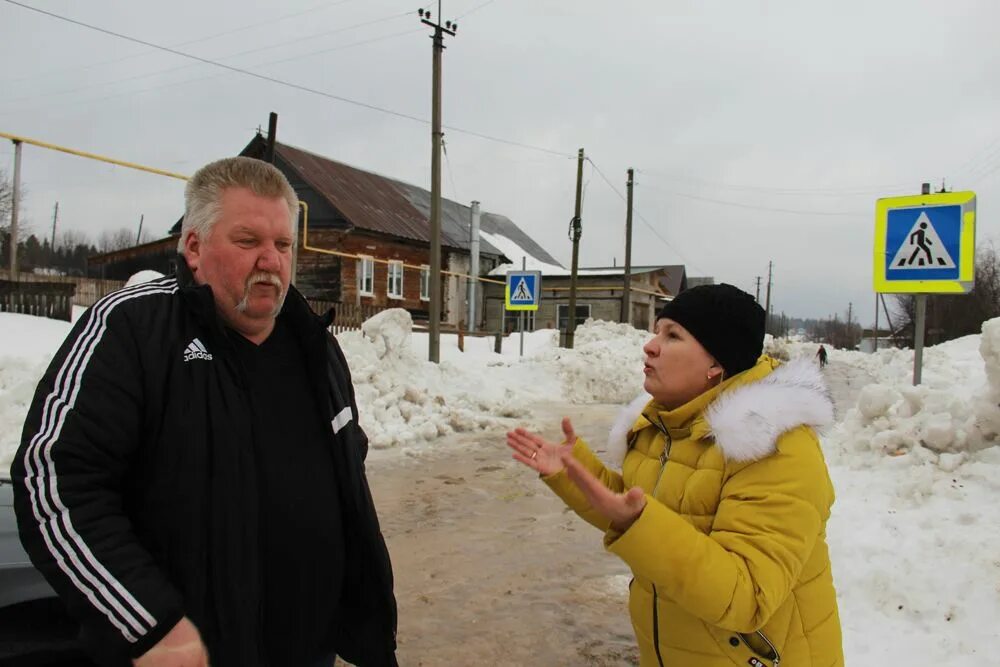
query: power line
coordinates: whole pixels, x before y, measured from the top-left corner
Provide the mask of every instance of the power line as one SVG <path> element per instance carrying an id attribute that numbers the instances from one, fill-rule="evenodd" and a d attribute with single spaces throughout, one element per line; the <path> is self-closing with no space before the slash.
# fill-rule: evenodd
<path id="1" fill-rule="evenodd" d="M 87 100 L 73 101 L 74 108 L 87 104 L 92 104 L 123 97 L 132 97 L 145 93 L 218 78 L 226 75 L 229 73 L 223 72 L 161 84 L 137 90 L 128 90 Z M 404 31 L 330 48 L 319 51 L 262 63 L 258 66 L 269 66 L 294 60 L 351 48 L 410 34 L 422 31 L 418 29 Z M 36 111 L 48 110 L 50 106 L 46 105 L 26 109 L 2 111 L 1 113 L 25 113 Z"/>
<path id="2" fill-rule="evenodd" d="M 457 187 L 455 183 L 453 172 L 450 163 L 450 159 L 448 155 L 447 145 L 444 139 L 442 137 L 441 143 L 450 182 L 451 182 L 454 197 L 456 202 L 461 201 L 459 197 Z"/>
<path id="3" fill-rule="evenodd" d="M 1000 137 L 997 137 L 986 146 L 981 148 L 973 153 L 971 157 L 965 161 L 962 165 L 952 172 L 954 177 L 961 174 L 966 170 L 971 180 L 974 176 L 972 175 L 998 154 L 996 149 L 1000 149 Z"/>
<path id="4" fill-rule="evenodd" d="M 88 84 L 84 86 L 55 92 L 31 95 L 5 100 L 9 102 L 14 102 L 55 97 L 90 90 L 96 86 L 109 86 L 121 83 L 148 78 L 196 67 L 202 63 L 193 63 L 102 82 Z M 251 54 L 260 53 L 293 44 L 298 44 L 315 39 L 408 16 L 414 12 L 405 12 L 361 23 L 290 40 L 262 47 L 251 49 L 219 57 L 221 60 L 232 59 Z M 271 65 L 370 43 L 374 41 L 379 41 L 386 37 L 380 37 L 347 45 L 343 45 L 265 63 L 261 65 Z M 400 33 L 395 33 L 391 36 L 406 34 L 416 31 L 411 30 Z"/>
<path id="5" fill-rule="evenodd" d="M 192 45 L 234 34 L 265 25 L 272 26 L 280 22 L 314 12 L 350 3 L 357 0 L 342 0 L 338 2 L 327 2 L 307 9 L 266 20 L 242 26 L 206 36 L 178 43 L 171 46 L 178 47 Z M 46 77 L 56 74 L 79 71 L 110 64 L 114 64 L 138 58 L 151 53 L 149 51 L 102 61 L 68 69 L 64 68 L 34 76 L 8 80 L 2 83 L 14 83 L 26 80 L 36 80 L 41 77 Z"/>
<path id="6" fill-rule="evenodd" d="M 733 184 L 722 182 L 699 179 L 688 176 L 681 176 L 669 175 L 661 171 L 650 169 L 638 169 L 638 173 L 648 173 L 686 181 L 693 184 L 721 190 L 736 190 L 786 196 L 841 197 L 881 194 L 887 191 L 900 190 L 911 186 L 912 184 L 902 183 L 879 185 L 829 187 L 799 188 Z"/>
<path id="7" fill-rule="evenodd" d="M 478 11 L 495 2 L 497 0 L 488 0 L 480 4 L 473 8 L 458 16 L 455 20 L 460 20 Z"/>
<path id="8" fill-rule="evenodd" d="M 299 84 L 289 82 L 241 68 L 229 65 L 112 31 L 107 29 L 63 16 L 12 0 L 2 0 L 10 4 L 66 22 L 131 42 L 136 43 L 179 56 L 280 85 L 374 111 L 424 124 L 431 124 L 428 120 L 413 115 L 372 104 L 344 97 Z M 569 157 L 569 153 L 497 137 L 483 133 L 445 125 L 445 129 L 490 141 L 564 157 Z"/>
<path id="9" fill-rule="evenodd" d="M 708 273 L 688 259 L 675 245 L 671 243 L 659 233 L 656 229 L 637 209 L 633 202 L 633 215 L 639 218 L 653 234 L 687 264 L 704 275 L 708 275 Z M 623 202 L 627 202 L 626 198 L 608 178 L 590 157 L 586 158 L 591 164 L 593 168 L 604 181 L 619 197 Z"/>
<path id="10" fill-rule="evenodd" d="M 662 192 L 677 197 L 710 203 L 746 209 L 789 214 L 837 217 L 854 217 L 870 215 L 871 211 L 857 212 L 849 212 L 795 209 L 763 206 L 690 194 L 653 186 L 645 185 L 647 189 Z"/>

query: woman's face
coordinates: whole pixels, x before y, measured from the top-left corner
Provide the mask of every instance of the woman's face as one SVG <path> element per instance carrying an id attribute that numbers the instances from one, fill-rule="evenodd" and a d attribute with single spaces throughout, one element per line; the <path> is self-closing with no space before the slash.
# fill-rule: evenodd
<path id="1" fill-rule="evenodd" d="M 662 318 L 656 322 L 655 335 L 643 347 L 645 358 L 644 372 L 645 376 L 644 389 L 666 408 L 673 409 L 685 404 L 716 384 L 721 376 L 723 370 L 714 359 L 684 327 L 668 318 Z"/>

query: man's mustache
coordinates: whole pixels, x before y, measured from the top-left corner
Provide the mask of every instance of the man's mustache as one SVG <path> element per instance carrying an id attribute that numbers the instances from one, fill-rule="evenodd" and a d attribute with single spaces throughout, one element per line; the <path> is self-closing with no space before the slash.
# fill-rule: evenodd
<path id="1" fill-rule="evenodd" d="M 255 271 L 249 275 L 245 283 L 244 297 L 235 307 L 236 311 L 241 313 L 245 312 L 249 305 L 250 293 L 251 289 L 254 284 L 266 284 L 271 285 L 277 288 L 279 293 L 279 297 L 272 315 L 276 316 L 280 311 L 283 304 L 286 293 L 285 288 L 280 279 L 276 274 L 262 271 Z"/>
<path id="2" fill-rule="evenodd" d="M 248 293 L 253 285 L 259 283 L 264 283 L 273 285 L 281 291 L 285 288 L 280 279 L 277 275 L 271 273 L 260 271 L 254 271 L 247 279 L 245 285 L 245 292 Z"/>

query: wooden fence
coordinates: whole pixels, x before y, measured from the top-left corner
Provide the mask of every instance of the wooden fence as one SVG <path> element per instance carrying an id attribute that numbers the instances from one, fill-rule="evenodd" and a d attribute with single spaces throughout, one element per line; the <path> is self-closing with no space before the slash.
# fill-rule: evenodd
<path id="1" fill-rule="evenodd" d="M 15 282 L 42 283 L 58 283 L 75 285 L 75 291 L 70 291 L 72 305 L 88 307 L 93 305 L 96 301 L 110 293 L 124 287 L 126 281 L 112 280 L 106 280 L 82 277 L 50 275 L 27 273 L 19 273 Z M 10 280 L 11 278 L 8 270 L 0 270 L 0 280 Z"/>
<path id="2" fill-rule="evenodd" d="M 315 300 L 308 300 L 310 307 L 318 314 L 323 315 L 332 308 L 335 312 L 334 322 L 328 329 L 335 335 L 345 331 L 359 330 L 363 322 L 386 308 L 381 306 L 336 303 L 332 302 Z"/>
<path id="3" fill-rule="evenodd" d="M 72 309 L 71 301 L 75 288 L 74 284 L 63 282 L 32 282 L 0 280 L 0 312 L 11 312 L 67 321 L 71 321 Z"/>

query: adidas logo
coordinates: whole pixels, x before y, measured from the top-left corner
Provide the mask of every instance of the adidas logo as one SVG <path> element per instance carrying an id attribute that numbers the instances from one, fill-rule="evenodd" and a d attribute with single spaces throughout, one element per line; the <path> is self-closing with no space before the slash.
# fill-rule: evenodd
<path id="1" fill-rule="evenodd" d="M 207 350 L 198 338 L 194 338 L 184 351 L 184 361 L 187 362 L 197 359 L 208 360 L 212 360 L 213 356 Z"/>

